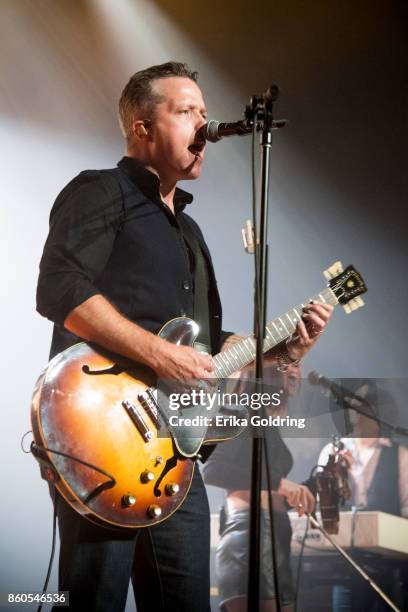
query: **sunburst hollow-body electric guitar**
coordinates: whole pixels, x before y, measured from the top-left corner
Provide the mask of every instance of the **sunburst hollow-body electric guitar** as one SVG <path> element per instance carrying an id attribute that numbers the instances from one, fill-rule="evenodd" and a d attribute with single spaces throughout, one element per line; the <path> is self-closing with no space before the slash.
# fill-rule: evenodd
<path id="1" fill-rule="evenodd" d="M 204 427 L 199 437 L 192 437 L 188 427 L 169 428 L 169 414 L 155 392 L 156 378 L 153 372 L 144 366 L 124 361 L 82 341 L 53 358 L 38 379 L 33 395 L 31 416 L 34 441 L 30 447 L 40 464 L 43 477 L 53 482 L 66 501 L 81 514 L 93 522 L 110 528 L 135 528 L 152 525 L 166 519 L 180 506 L 188 492 L 194 471 L 194 462 L 190 460 L 198 455 L 201 445 L 234 437 L 238 432 Z M 335 305 L 341 303 L 348 313 L 364 304 L 360 296 L 367 289 L 360 274 L 351 265 L 344 269 L 339 262 L 324 272 L 329 285 L 312 299 Z M 255 360 L 255 338 L 248 336 L 213 358 L 216 378 L 223 379 Z M 303 303 L 266 325 L 264 350 L 268 351 L 293 333 L 302 313 Z M 193 346 L 198 333 L 198 325 L 190 319 L 183 317 L 166 323 L 159 333 L 161 337 L 176 344 Z M 159 435 L 163 429 L 168 431 L 168 436 Z"/>

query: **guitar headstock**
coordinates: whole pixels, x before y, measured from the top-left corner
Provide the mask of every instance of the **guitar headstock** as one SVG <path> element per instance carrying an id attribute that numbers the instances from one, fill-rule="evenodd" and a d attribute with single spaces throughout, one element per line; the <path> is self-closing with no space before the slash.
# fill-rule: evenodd
<path id="1" fill-rule="evenodd" d="M 342 264 L 339 260 L 322 273 L 328 281 L 328 285 L 336 296 L 340 304 L 342 304 L 345 311 L 348 314 L 364 305 L 364 301 L 360 296 L 367 291 L 366 285 L 360 273 L 350 264 L 345 270 Z"/>

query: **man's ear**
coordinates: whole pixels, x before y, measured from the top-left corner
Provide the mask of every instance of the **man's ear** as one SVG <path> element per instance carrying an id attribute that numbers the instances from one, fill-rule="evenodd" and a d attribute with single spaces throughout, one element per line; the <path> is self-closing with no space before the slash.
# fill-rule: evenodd
<path id="1" fill-rule="evenodd" d="M 149 120 L 137 120 L 133 123 L 132 128 L 133 133 L 137 138 L 141 139 L 145 138 L 148 134 L 147 129 L 149 125 Z"/>

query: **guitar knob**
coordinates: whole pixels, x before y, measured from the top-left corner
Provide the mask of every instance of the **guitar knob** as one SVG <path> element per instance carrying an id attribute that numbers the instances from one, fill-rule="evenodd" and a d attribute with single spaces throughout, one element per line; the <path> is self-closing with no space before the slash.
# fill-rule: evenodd
<path id="1" fill-rule="evenodd" d="M 179 493 L 180 489 L 179 485 L 176 483 L 172 482 L 172 483 L 167 484 L 165 488 L 166 495 L 171 496 L 173 496 Z"/>
<path id="2" fill-rule="evenodd" d="M 135 495 L 131 493 L 128 493 L 124 495 L 123 494 L 122 501 L 123 506 L 128 507 L 129 507 L 133 506 L 136 502 L 136 497 Z"/>
<path id="3" fill-rule="evenodd" d="M 146 484 L 154 480 L 155 477 L 153 472 L 149 471 L 150 470 L 146 470 L 140 474 L 140 479 L 143 484 Z"/>
<path id="4" fill-rule="evenodd" d="M 162 509 L 157 505 L 151 504 L 153 505 L 150 505 L 147 512 L 148 514 L 151 518 L 156 519 L 160 517 L 162 513 Z"/>

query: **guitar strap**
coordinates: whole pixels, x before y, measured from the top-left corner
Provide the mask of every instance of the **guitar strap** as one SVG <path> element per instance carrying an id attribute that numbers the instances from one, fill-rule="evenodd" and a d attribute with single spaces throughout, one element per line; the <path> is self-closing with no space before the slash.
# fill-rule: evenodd
<path id="1" fill-rule="evenodd" d="M 200 332 L 197 339 L 196 344 L 203 345 L 197 348 L 204 349 L 211 354 L 211 344 L 209 302 L 208 292 L 209 290 L 209 279 L 207 263 L 198 240 L 190 225 L 183 215 L 178 215 L 178 221 L 185 241 L 193 254 L 194 262 L 193 278 L 194 282 L 194 320 L 200 325 Z"/>

